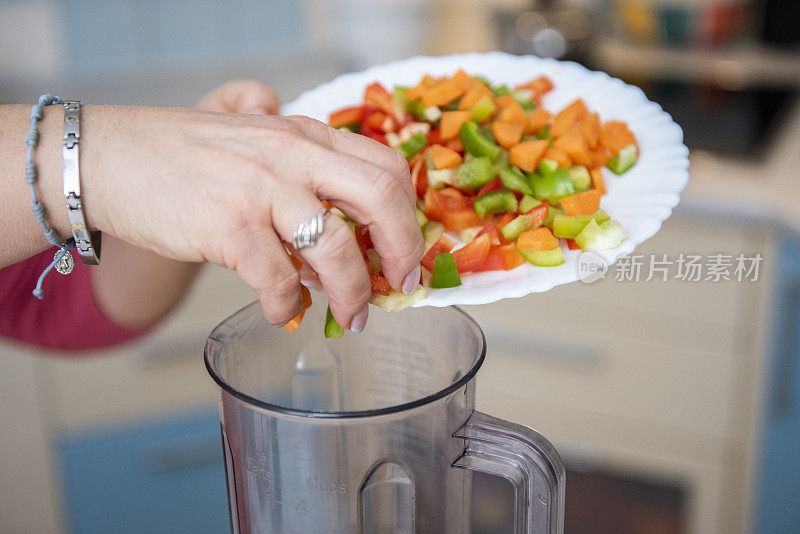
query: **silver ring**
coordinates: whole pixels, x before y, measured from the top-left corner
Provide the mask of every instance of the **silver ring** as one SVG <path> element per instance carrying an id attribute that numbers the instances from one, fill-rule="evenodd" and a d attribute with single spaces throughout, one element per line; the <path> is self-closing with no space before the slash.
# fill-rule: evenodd
<path id="1" fill-rule="evenodd" d="M 330 213 L 330 209 L 326 208 L 321 210 L 313 217 L 301 223 L 293 234 L 293 245 L 296 250 L 314 246 L 322 233 L 324 228 L 324 221 Z"/>

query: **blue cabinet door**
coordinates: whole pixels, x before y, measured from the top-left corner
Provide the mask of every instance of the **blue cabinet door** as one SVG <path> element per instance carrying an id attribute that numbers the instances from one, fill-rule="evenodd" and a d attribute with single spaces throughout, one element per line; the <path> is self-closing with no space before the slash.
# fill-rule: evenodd
<path id="1" fill-rule="evenodd" d="M 769 362 L 768 387 L 766 391 L 761 456 L 759 489 L 757 505 L 757 532 L 761 534 L 795 534 L 800 532 L 800 240 L 788 237 L 783 240 L 773 301 L 776 311 L 772 335 L 773 344 Z"/>
<path id="2" fill-rule="evenodd" d="M 57 451 L 60 462 L 63 499 L 67 508 L 69 529 L 72 534 L 116 534 L 167 533 L 218 534 L 230 531 L 224 469 L 217 411 L 209 410 L 199 414 L 186 415 L 93 433 L 62 437 L 57 442 Z"/>

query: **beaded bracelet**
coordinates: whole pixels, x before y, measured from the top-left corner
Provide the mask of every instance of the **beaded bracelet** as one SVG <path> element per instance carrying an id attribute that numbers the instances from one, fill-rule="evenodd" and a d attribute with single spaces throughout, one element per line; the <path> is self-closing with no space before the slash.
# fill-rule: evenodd
<path id="1" fill-rule="evenodd" d="M 43 298 L 43 291 L 41 287 L 47 274 L 55 267 L 56 271 L 65 275 L 71 273 L 74 267 L 74 260 L 68 250 L 75 246 L 73 238 L 63 241 L 55 230 L 47 225 L 44 208 L 38 198 L 35 185 L 38 177 L 38 170 L 33 160 L 34 150 L 39 140 L 39 133 L 37 129 L 37 121 L 43 118 L 43 107 L 52 104 L 61 104 L 62 100 L 58 97 L 50 94 L 45 94 L 39 97 L 38 103 L 31 107 L 31 125 L 26 138 L 26 143 L 28 147 L 26 165 L 26 180 L 32 193 L 32 211 L 36 220 L 42 227 L 45 237 L 50 243 L 59 248 L 52 261 L 39 276 L 33 295 L 40 299 Z"/>

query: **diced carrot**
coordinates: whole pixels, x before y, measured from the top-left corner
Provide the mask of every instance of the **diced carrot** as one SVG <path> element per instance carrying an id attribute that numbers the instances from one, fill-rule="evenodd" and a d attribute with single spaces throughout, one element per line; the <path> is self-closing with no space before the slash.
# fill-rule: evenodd
<path id="1" fill-rule="evenodd" d="M 607 149 L 601 144 L 599 144 L 596 149 L 592 150 L 590 153 L 592 160 L 592 167 L 604 167 L 607 163 L 611 156 Z"/>
<path id="2" fill-rule="evenodd" d="M 491 192 L 503 190 L 503 184 L 499 177 L 495 177 L 479 189 L 475 197 Z"/>
<path id="3" fill-rule="evenodd" d="M 329 125 L 332 127 L 337 128 L 354 123 L 359 123 L 362 119 L 364 111 L 363 106 L 354 106 L 341 109 L 332 113 L 329 118 Z"/>
<path id="4" fill-rule="evenodd" d="M 366 87 L 365 91 L 364 100 L 365 103 L 373 104 L 382 110 L 388 113 L 393 113 L 393 99 L 391 94 L 378 82 L 374 82 Z"/>
<path id="5" fill-rule="evenodd" d="M 612 156 L 616 155 L 624 148 L 632 144 L 637 144 L 635 136 L 629 129 L 626 123 L 619 121 L 608 121 L 602 124 L 600 132 L 600 143 L 609 151 Z"/>
<path id="6" fill-rule="evenodd" d="M 522 142 L 510 148 L 510 162 L 526 172 L 533 172 L 536 168 L 540 160 L 547 150 L 549 143 L 547 140 L 534 140 Z"/>
<path id="7" fill-rule="evenodd" d="M 526 231 L 521 234 L 516 243 L 518 247 L 524 250 L 540 251 L 543 250 L 552 250 L 559 247 L 559 243 L 548 227 L 540 227 L 535 229 Z"/>
<path id="8" fill-rule="evenodd" d="M 524 127 L 528 119 L 523 109 L 519 103 L 515 101 L 509 104 L 500 111 L 497 116 L 497 120 L 510 123 L 517 124 Z"/>
<path id="9" fill-rule="evenodd" d="M 435 169 L 446 169 L 456 167 L 461 164 L 462 158 L 459 153 L 449 148 L 436 144 L 438 145 L 433 145 L 428 148 L 426 154 L 432 161 Z"/>
<path id="10" fill-rule="evenodd" d="M 556 161 L 559 167 L 568 167 L 572 165 L 572 161 L 568 154 L 562 149 L 554 146 L 549 148 L 545 153 L 544 157 Z"/>
<path id="11" fill-rule="evenodd" d="M 426 87 L 421 82 L 415 86 L 411 87 L 406 91 L 406 95 L 408 99 L 413 101 L 420 99 Z"/>
<path id="12" fill-rule="evenodd" d="M 541 107 L 537 107 L 528 115 L 524 130 L 524 135 L 529 135 L 537 133 L 547 126 L 552 118 L 552 113 Z"/>
<path id="13" fill-rule="evenodd" d="M 288 322 L 283 326 L 288 332 L 292 333 L 296 331 L 300 326 L 302 322 L 303 316 L 304 318 L 305 309 L 304 309 Z"/>
<path id="14" fill-rule="evenodd" d="M 485 226 L 492 217 L 480 218 L 470 207 L 452 210 L 446 210 L 442 213 L 441 220 L 446 230 L 451 231 L 458 231 L 477 226 Z"/>
<path id="15" fill-rule="evenodd" d="M 599 209 L 600 205 L 601 193 L 597 189 L 593 189 L 568 196 L 561 199 L 560 203 L 565 213 L 570 216 L 585 215 L 592 215 Z"/>
<path id="16" fill-rule="evenodd" d="M 378 130 L 383 130 L 384 122 L 388 116 L 384 111 L 376 110 L 363 120 L 362 126 Z"/>
<path id="17" fill-rule="evenodd" d="M 306 309 L 312 305 L 312 300 L 311 295 L 309 289 L 305 286 L 301 284 L 301 297 L 304 309 Z"/>
<path id="18" fill-rule="evenodd" d="M 600 132 L 600 122 L 598 113 L 594 112 L 586 115 L 580 125 L 582 134 L 589 149 L 594 150 L 597 146 L 599 142 Z"/>
<path id="19" fill-rule="evenodd" d="M 455 243 L 450 237 L 445 234 L 443 234 L 425 253 L 420 263 L 424 267 L 429 271 L 433 270 L 436 255 L 439 253 L 446 253 L 451 251 L 455 245 Z"/>
<path id="20" fill-rule="evenodd" d="M 425 107 L 436 106 L 445 106 L 457 98 L 464 94 L 464 90 L 451 79 L 444 80 L 424 89 L 421 97 L 422 103 Z"/>
<path id="21" fill-rule="evenodd" d="M 592 162 L 586 142 L 578 126 L 563 135 L 555 139 L 554 146 L 565 151 L 573 162 L 580 165 L 590 166 Z"/>
<path id="22" fill-rule="evenodd" d="M 575 124 L 581 120 L 588 111 L 582 99 L 578 98 L 553 117 L 550 132 L 555 139 L 564 134 Z"/>
<path id="23" fill-rule="evenodd" d="M 544 76 L 539 77 L 525 84 L 517 86 L 516 89 L 526 89 L 534 91 L 535 95 L 541 96 L 545 94 L 551 90 L 554 86 L 552 82 L 548 77 Z"/>
<path id="24" fill-rule="evenodd" d="M 443 112 L 440 124 L 440 138 L 443 140 L 447 140 L 455 138 L 459 135 L 459 131 L 462 124 L 472 118 L 472 112 L 468 111 L 451 111 Z"/>
<path id="25" fill-rule="evenodd" d="M 507 149 L 519 143 L 523 132 L 523 126 L 518 124 L 507 122 L 503 122 L 499 120 L 495 120 L 492 124 L 492 132 L 498 144 Z"/>
<path id="26" fill-rule="evenodd" d="M 433 76 L 426 74 L 425 74 L 420 82 L 423 87 L 429 87 L 442 80 L 442 78 L 433 77 Z"/>
<path id="27" fill-rule="evenodd" d="M 497 110 L 501 110 L 512 104 L 517 103 L 517 102 L 512 95 L 503 95 L 495 98 L 495 103 Z"/>
<path id="28" fill-rule="evenodd" d="M 468 110 L 485 97 L 494 98 L 492 93 L 486 86 L 481 83 L 478 83 L 467 90 L 463 97 L 461 99 L 459 105 L 459 110 Z"/>
<path id="29" fill-rule="evenodd" d="M 457 270 L 461 273 L 473 271 L 481 265 L 485 259 L 491 247 L 489 235 L 484 234 L 476 238 L 465 246 L 453 252 L 453 258 L 455 262 Z"/>
<path id="30" fill-rule="evenodd" d="M 462 88 L 465 92 L 469 89 L 474 85 L 481 83 L 472 76 L 467 73 L 462 69 L 460 69 L 453 75 L 452 79 L 458 86 Z"/>
<path id="31" fill-rule="evenodd" d="M 603 174 L 601 168 L 594 168 L 589 171 L 592 183 L 595 190 L 599 191 L 601 195 L 606 194 L 606 189 L 605 187 Z"/>
<path id="32" fill-rule="evenodd" d="M 369 273 L 370 280 L 371 284 L 371 291 L 378 294 L 385 295 L 389 295 L 391 289 L 390 285 L 385 277 L 382 273 Z"/>

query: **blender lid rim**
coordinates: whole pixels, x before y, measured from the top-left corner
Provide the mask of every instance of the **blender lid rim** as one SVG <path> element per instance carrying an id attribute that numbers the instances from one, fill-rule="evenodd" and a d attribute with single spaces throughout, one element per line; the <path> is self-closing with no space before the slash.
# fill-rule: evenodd
<path id="1" fill-rule="evenodd" d="M 445 397 L 458 390 L 473 378 L 484 362 L 486 353 L 486 340 L 483 331 L 474 319 L 457 306 L 449 306 L 454 310 L 463 315 L 480 334 L 481 347 L 479 356 L 463 376 L 443 389 L 421 398 L 410 402 L 369 410 L 343 411 L 315 411 L 292 408 L 269 403 L 255 398 L 232 387 L 217 374 L 210 361 L 209 349 L 212 342 L 220 340 L 213 338 L 214 334 L 221 325 L 216 326 L 211 333 L 204 349 L 204 361 L 207 371 L 211 377 L 222 390 L 248 404 L 267 411 L 280 413 L 286 415 L 320 419 L 349 419 L 373 417 L 397 413 L 413 409 L 428 404 Z M 239 310 L 223 322 L 227 322 L 230 318 L 243 312 L 258 302 L 256 301 Z"/>

